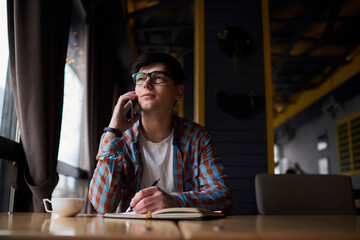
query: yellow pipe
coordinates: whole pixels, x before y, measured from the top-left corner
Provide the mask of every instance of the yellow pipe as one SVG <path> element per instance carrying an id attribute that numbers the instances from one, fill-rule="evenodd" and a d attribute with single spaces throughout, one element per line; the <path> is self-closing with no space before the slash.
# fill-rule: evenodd
<path id="1" fill-rule="evenodd" d="M 272 89 L 271 69 L 270 44 L 270 34 L 268 6 L 268 0 L 262 0 L 262 22 L 263 30 L 264 66 L 265 83 L 266 97 L 266 117 L 267 139 L 267 147 L 268 169 L 268 173 L 274 173 L 275 164 L 274 161 L 274 140 L 273 117 L 273 112 Z"/>
<path id="2" fill-rule="evenodd" d="M 134 33 L 133 31 L 134 21 L 133 19 L 129 19 L 129 21 L 127 21 L 126 26 L 125 24 L 128 39 L 132 55 L 133 59 L 133 61 L 137 60 L 138 56 L 139 58 L 139 53 L 136 46 Z M 121 2 L 123 7 L 124 11 L 127 11 L 127 13 L 131 13 L 135 11 L 135 8 L 133 0 L 126 0 Z M 128 3 L 127 5 L 127 9 L 124 7 L 126 6 L 125 1 L 129 2 Z"/>
<path id="3" fill-rule="evenodd" d="M 184 109 L 185 111 L 184 106 L 184 97 L 179 100 L 179 105 L 178 116 L 182 117 L 184 118 L 185 116 Z"/>
<path id="4" fill-rule="evenodd" d="M 185 93 L 184 95 L 178 102 L 177 111 L 177 115 L 181 117 L 185 117 L 185 115 L 184 110 L 185 112 L 184 105 L 184 101 Z M 183 69 L 184 67 L 184 58 L 182 57 L 178 59 L 179 62 Z M 174 57 L 176 57 L 175 55 Z"/>
<path id="5" fill-rule="evenodd" d="M 194 67 L 195 65 L 194 72 L 194 121 L 203 126 L 205 126 L 205 65 L 205 52 L 204 54 L 205 35 L 204 31 L 205 25 L 204 0 L 195 0 L 195 25 L 194 29 L 195 31 L 194 35 L 195 37 L 194 41 L 195 45 L 194 58 Z"/>

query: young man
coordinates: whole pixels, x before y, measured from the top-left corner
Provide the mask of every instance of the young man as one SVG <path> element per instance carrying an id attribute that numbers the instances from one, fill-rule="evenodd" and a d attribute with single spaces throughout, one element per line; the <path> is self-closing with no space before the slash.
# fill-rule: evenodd
<path id="1" fill-rule="evenodd" d="M 120 96 L 114 110 L 112 118 L 101 139 L 99 150 L 97 157 L 98 162 L 92 179 L 90 183 L 89 197 L 95 209 L 100 213 L 113 212 L 122 212 L 130 208 L 137 213 L 144 213 L 170 207 L 199 207 L 214 210 L 230 210 L 232 206 L 232 195 L 228 186 L 221 162 L 215 150 L 213 142 L 205 128 L 197 124 L 173 115 L 173 110 L 176 103 L 184 94 L 184 88 L 183 84 L 184 74 L 180 65 L 175 58 L 163 53 L 149 53 L 142 56 L 133 66 L 132 71 L 136 90 Z M 126 115 L 130 107 L 129 101 L 137 100 L 142 111 L 141 115 L 137 114 L 132 120 L 128 120 Z M 156 186 L 152 186 L 156 179 L 160 179 Z"/>

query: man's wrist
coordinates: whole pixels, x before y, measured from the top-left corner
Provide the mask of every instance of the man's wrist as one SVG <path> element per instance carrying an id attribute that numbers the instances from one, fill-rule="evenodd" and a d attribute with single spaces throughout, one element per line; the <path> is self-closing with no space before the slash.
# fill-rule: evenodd
<path id="1" fill-rule="evenodd" d="M 175 196 L 175 198 L 180 206 L 181 207 L 185 207 L 186 205 L 184 201 L 180 196 L 178 193 L 170 193 L 174 198 Z"/>
<path id="2" fill-rule="evenodd" d="M 109 132 L 113 133 L 118 137 L 122 137 L 122 132 L 120 130 L 113 128 L 109 127 L 105 127 L 104 130 L 104 132 Z"/>

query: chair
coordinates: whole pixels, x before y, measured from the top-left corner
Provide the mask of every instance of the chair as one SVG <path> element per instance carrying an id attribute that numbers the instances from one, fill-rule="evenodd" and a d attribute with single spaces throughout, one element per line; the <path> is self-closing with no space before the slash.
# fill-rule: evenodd
<path id="1" fill-rule="evenodd" d="M 279 175 L 269 174 L 256 174 L 255 181 L 256 199 L 259 213 L 265 215 L 337 215 L 356 214 L 355 206 L 353 196 L 351 177 L 340 175 L 308 175 L 286 174 Z"/>

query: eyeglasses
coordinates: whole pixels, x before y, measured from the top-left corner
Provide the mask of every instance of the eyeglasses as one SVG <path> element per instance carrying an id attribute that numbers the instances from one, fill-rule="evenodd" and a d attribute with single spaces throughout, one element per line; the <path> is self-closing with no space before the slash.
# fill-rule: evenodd
<path id="1" fill-rule="evenodd" d="M 169 74 L 167 72 L 161 71 L 153 71 L 155 72 L 147 73 L 139 72 L 132 75 L 133 80 L 136 85 L 143 85 L 145 82 L 148 76 L 149 76 L 150 80 L 153 84 L 160 84 L 164 82 L 165 82 L 165 76 L 167 76 L 173 79 L 173 77 Z"/>

